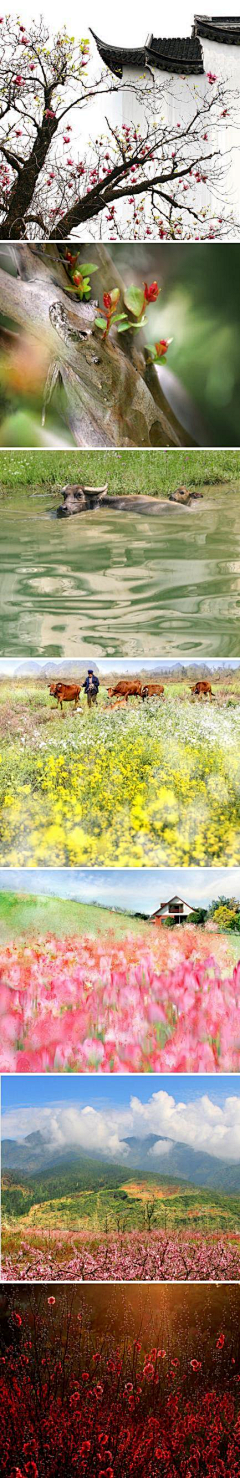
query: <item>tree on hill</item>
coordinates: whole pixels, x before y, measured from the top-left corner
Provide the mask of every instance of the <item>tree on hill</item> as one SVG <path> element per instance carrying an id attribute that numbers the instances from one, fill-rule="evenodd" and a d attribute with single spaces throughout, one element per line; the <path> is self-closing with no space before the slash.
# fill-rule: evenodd
<path id="1" fill-rule="evenodd" d="M 66 238 L 81 230 L 101 236 L 103 230 L 113 239 L 143 239 L 145 232 L 154 239 L 223 239 L 235 229 L 226 202 L 228 163 L 227 133 L 233 120 L 235 105 L 234 95 L 210 72 L 206 95 L 193 97 L 192 114 L 187 123 L 167 124 L 164 120 L 165 83 L 155 83 L 153 119 L 152 90 L 143 80 L 132 84 L 138 105 L 144 105 L 144 122 L 141 133 L 137 127 L 111 127 L 107 117 L 105 133 L 88 141 L 87 134 L 93 130 L 94 101 L 106 97 L 106 107 L 111 94 L 129 90 L 129 84 L 114 77 L 105 69 L 93 78 L 88 76 L 89 42 L 84 38 L 76 42 L 64 30 L 53 38 L 42 18 L 25 27 L 18 18 L 0 18 L 0 226 L 2 240 Z M 217 202 L 214 211 L 198 202 L 202 185 Z M 75 154 L 74 131 L 70 120 L 77 108 L 79 121 L 79 145 Z M 219 138 L 222 117 L 226 128 L 226 155 L 220 153 Z"/>

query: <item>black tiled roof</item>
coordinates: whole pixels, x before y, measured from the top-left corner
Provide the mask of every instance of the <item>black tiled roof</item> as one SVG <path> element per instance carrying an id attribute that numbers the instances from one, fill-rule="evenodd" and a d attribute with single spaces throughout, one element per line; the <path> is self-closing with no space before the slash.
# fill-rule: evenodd
<path id="1" fill-rule="evenodd" d="M 151 37 L 149 44 L 146 45 L 146 54 L 149 63 L 161 69 L 171 72 L 173 71 L 187 74 L 203 72 L 203 58 L 201 45 L 197 35 L 187 38 L 178 38 L 166 39 Z"/>
<path id="2" fill-rule="evenodd" d="M 230 45 L 240 45 L 240 14 L 238 17 L 206 16 L 202 16 L 196 15 L 194 19 L 194 30 L 196 36 Z"/>
<path id="3" fill-rule="evenodd" d="M 165 39 L 150 37 L 144 48 L 120 48 L 101 41 L 99 37 L 92 31 L 100 56 L 110 70 L 118 76 L 122 76 L 123 65 L 143 68 L 151 65 L 170 73 L 175 72 L 188 75 L 203 72 L 203 59 L 201 45 L 197 35 L 187 38 L 179 38 Z"/>

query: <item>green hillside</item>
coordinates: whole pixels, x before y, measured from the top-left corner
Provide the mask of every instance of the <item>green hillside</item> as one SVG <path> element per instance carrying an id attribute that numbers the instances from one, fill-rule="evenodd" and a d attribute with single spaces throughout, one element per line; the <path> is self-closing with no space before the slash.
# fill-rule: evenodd
<path id="1" fill-rule="evenodd" d="M 231 1195 L 203 1188 L 199 1189 L 184 1182 L 179 1185 L 174 1178 L 136 1171 L 130 1168 L 100 1164 L 87 1157 L 75 1167 L 28 1176 L 4 1172 L 2 1179 L 2 1217 L 4 1222 L 21 1230 L 38 1226 L 42 1229 L 88 1229 L 89 1234 L 103 1231 L 145 1229 L 149 1216 L 151 1227 L 169 1230 L 192 1229 L 194 1225 L 200 1230 L 209 1231 L 232 1230 L 240 1233 L 240 1195 Z"/>
<path id="2" fill-rule="evenodd" d="M 4 943 L 9 940 L 25 936 L 29 938 L 50 933 L 60 936 L 85 934 L 96 936 L 100 933 L 104 935 L 110 930 L 118 937 L 129 932 L 138 934 L 147 932 L 149 928 L 148 924 L 130 914 L 76 901 L 48 896 L 19 893 L 15 894 L 9 890 L 0 892 L 0 942 Z"/>

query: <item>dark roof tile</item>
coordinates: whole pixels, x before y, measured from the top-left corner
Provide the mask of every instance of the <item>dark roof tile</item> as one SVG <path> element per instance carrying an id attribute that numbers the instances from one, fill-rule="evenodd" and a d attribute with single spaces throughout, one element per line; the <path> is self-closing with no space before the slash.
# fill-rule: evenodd
<path id="1" fill-rule="evenodd" d="M 174 71 L 187 74 L 203 72 L 203 59 L 202 50 L 198 36 L 193 36 L 189 38 L 156 38 L 152 36 L 149 45 L 146 46 L 146 53 L 149 62 L 162 69 L 170 72 Z"/>
<path id="2" fill-rule="evenodd" d="M 236 17 L 208 16 L 196 15 L 194 19 L 195 36 L 230 45 L 240 45 L 240 15 Z"/>
<path id="3" fill-rule="evenodd" d="M 95 40 L 100 55 L 105 64 L 111 71 L 117 75 L 122 75 L 122 67 L 128 65 L 144 67 L 146 64 L 146 52 L 145 48 L 127 48 L 114 46 L 108 43 L 103 42 L 92 30 L 91 33 Z"/>
<path id="4" fill-rule="evenodd" d="M 108 68 L 118 76 L 122 76 L 123 65 L 143 68 L 152 65 L 161 70 L 189 75 L 203 72 L 203 62 L 202 49 L 197 35 L 187 38 L 178 38 L 166 39 L 150 37 L 144 48 L 121 48 L 104 42 L 92 31 L 100 56 Z"/>

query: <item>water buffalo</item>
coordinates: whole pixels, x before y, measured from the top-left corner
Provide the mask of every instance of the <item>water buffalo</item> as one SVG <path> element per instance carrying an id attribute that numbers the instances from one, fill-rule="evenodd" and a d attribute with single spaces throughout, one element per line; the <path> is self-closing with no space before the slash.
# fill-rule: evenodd
<path id="1" fill-rule="evenodd" d="M 154 682 L 150 682 L 142 687 L 142 694 L 141 694 L 143 701 L 148 698 L 153 696 L 162 697 L 164 693 L 164 686 L 160 683 Z"/>
<path id="2" fill-rule="evenodd" d="M 100 487 L 91 488 L 85 485 L 66 485 L 62 490 L 64 503 L 57 508 L 57 517 L 67 517 L 87 510 L 96 508 L 106 497 L 108 486 L 107 482 L 104 486 Z"/>
<path id="3" fill-rule="evenodd" d="M 207 696 L 212 697 L 212 690 L 210 682 L 206 680 L 198 680 L 191 688 L 191 692 L 193 696 Z"/>
<path id="4" fill-rule="evenodd" d="M 77 708 L 77 706 L 81 689 L 81 685 L 66 683 L 59 681 L 49 684 L 50 695 L 57 699 L 57 704 L 60 704 L 61 711 L 63 711 L 63 702 L 70 701 L 74 703 L 74 707 Z"/>
<path id="5" fill-rule="evenodd" d="M 179 488 L 167 499 L 161 499 L 157 496 L 136 494 L 116 495 L 108 495 L 108 483 L 101 487 L 90 487 L 84 484 L 66 485 L 61 491 L 64 503 L 57 508 L 57 517 L 69 517 L 87 511 L 94 511 L 103 504 L 105 510 L 121 511 L 149 515 L 164 515 L 172 503 L 190 505 L 193 497 L 203 496 L 194 491 L 189 492 L 186 488 Z"/>
<path id="6" fill-rule="evenodd" d="M 198 491 L 194 489 L 190 491 L 184 486 L 180 486 L 170 494 L 170 500 L 185 505 L 190 503 L 193 498 L 200 497 L 204 496 Z"/>

